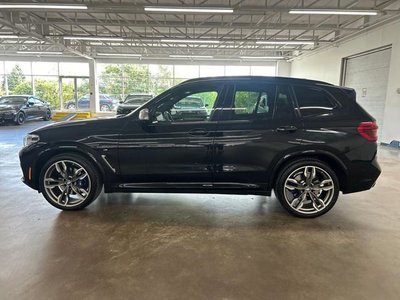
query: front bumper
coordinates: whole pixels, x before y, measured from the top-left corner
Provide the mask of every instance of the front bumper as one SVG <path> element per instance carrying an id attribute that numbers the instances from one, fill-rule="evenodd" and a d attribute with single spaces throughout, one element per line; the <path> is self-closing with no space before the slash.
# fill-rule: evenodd
<path id="1" fill-rule="evenodd" d="M 373 160 L 369 162 L 361 161 L 356 162 L 352 162 L 348 169 L 347 180 L 346 185 L 342 191 L 344 194 L 362 191 L 370 189 L 374 186 L 378 178 L 381 173 L 381 169 L 377 160 L 376 155 Z"/>
<path id="2" fill-rule="evenodd" d="M 4 113 L 0 113 L 0 123 L 7 122 L 11 122 L 15 120 L 16 113 L 14 112 L 2 112 Z"/>

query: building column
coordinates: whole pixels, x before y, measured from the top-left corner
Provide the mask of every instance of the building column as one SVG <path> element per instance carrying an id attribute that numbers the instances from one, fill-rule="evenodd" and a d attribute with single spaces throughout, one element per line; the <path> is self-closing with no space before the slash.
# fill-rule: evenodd
<path id="1" fill-rule="evenodd" d="M 99 96 L 99 89 L 97 73 L 97 65 L 96 60 L 92 59 L 90 60 L 89 61 L 89 78 L 90 98 L 90 111 L 91 113 L 95 113 L 100 111 Z"/>

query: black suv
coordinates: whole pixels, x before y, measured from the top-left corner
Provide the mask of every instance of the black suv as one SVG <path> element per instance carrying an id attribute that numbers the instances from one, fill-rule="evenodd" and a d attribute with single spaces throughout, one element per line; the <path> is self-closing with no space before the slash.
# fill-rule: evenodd
<path id="1" fill-rule="evenodd" d="M 51 205 L 66 210 L 74 210 L 83 208 L 95 200 L 104 185 L 104 192 L 150 192 L 221 193 L 271 195 L 272 189 L 281 203 L 290 213 L 302 217 L 316 217 L 329 211 L 336 202 L 339 192 L 348 193 L 371 189 L 381 172 L 377 160 L 377 127 L 373 118 L 357 104 L 354 90 L 322 82 L 290 78 L 260 77 L 241 77 L 220 77 L 189 80 L 170 89 L 156 97 L 128 115 L 112 118 L 60 123 L 35 130 L 25 137 L 25 146 L 20 152 L 23 181 L 32 188 L 41 192 Z M 195 120 L 191 117 L 175 119 L 171 111 L 189 96 L 201 98 L 208 106 L 206 118 Z"/>

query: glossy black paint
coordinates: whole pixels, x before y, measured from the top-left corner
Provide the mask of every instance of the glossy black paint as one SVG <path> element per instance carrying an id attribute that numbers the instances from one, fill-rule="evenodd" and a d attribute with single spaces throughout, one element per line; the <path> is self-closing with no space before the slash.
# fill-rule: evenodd
<path id="1" fill-rule="evenodd" d="M 329 164 L 337 174 L 343 194 L 371 188 L 381 172 L 376 159 L 377 146 L 375 142 L 369 142 L 359 135 L 356 128 L 360 122 L 374 121 L 372 117 L 359 107 L 354 98 L 354 90 L 334 86 L 321 82 L 288 78 L 248 77 L 220 77 L 189 80 L 163 93 L 130 114 L 107 119 L 98 119 L 54 124 L 31 132 L 40 136 L 40 141 L 21 150 L 20 157 L 25 183 L 34 189 L 38 189 L 38 180 L 42 165 L 55 154 L 73 152 L 89 158 L 102 174 L 105 192 L 127 191 L 148 192 L 176 192 L 258 194 L 269 196 L 279 171 L 286 163 L 299 158 L 317 158 Z M 219 91 L 214 112 L 209 121 L 177 122 L 155 122 L 138 120 L 139 110 L 147 108 L 152 113 L 157 105 L 188 89 L 193 90 L 210 84 Z M 283 90 L 294 110 L 290 113 L 277 114 L 271 119 L 233 120 L 228 117 L 226 108 L 230 107 L 235 86 L 244 85 L 261 85 L 272 84 L 277 92 Z M 293 88 L 296 85 L 316 87 L 329 93 L 337 102 L 335 109 L 319 116 L 302 117 Z M 32 180 L 28 180 L 28 170 L 31 166 L 33 175 Z"/>
<path id="2" fill-rule="evenodd" d="M 0 104 L 0 123 L 5 122 L 15 122 L 17 117 L 18 113 L 23 113 L 26 120 L 42 119 L 47 117 L 47 114 L 52 114 L 50 105 L 46 102 L 32 95 L 14 95 L 12 96 L 6 96 L 0 97 L 0 101 L 5 98 L 13 98 L 24 99 L 24 101 L 20 103 L 8 104 Z"/>

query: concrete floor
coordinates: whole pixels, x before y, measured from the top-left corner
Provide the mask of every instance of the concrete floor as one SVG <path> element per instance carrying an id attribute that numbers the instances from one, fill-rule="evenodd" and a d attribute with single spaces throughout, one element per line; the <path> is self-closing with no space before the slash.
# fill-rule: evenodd
<path id="1" fill-rule="evenodd" d="M 341 196 L 334 209 L 325 216 L 311 220 L 297 219 L 286 214 L 274 198 L 247 196 L 128 194 L 103 195 L 85 210 L 78 212 L 62 212 L 49 205 L 42 196 L 22 184 L 17 153 L 21 145 L 23 135 L 34 127 L 41 126 L 44 122 L 33 122 L 20 127 L 0 126 L 0 299 L 9 299 L 213 299 L 399 299 L 400 291 L 400 151 L 381 148 L 379 155 L 383 173 L 375 188 L 366 192 Z"/>

